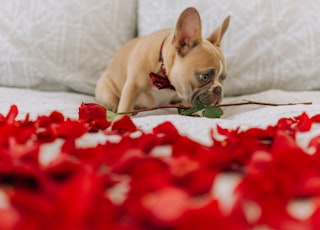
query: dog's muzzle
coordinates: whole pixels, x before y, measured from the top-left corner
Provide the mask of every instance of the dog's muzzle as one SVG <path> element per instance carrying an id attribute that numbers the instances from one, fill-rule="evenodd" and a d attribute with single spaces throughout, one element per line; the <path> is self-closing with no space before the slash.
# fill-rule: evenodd
<path id="1" fill-rule="evenodd" d="M 192 104 L 199 104 L 212 105 L 216 105 L 220 103 L 222 99 L 223 91 L 222 93 L 222 88 L 221 86 L 217 86 L 212 89 L 213 90 L 204 89 L 200 90 L 193 94 L 191 101 Z"/>

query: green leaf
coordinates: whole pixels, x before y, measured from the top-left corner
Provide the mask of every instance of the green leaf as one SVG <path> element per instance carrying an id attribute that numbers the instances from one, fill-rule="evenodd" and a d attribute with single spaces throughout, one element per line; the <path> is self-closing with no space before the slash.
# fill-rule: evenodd
<path id="1" fill-rule="evenodd" d="M 190 108 L 184 109 L 186 108 L 178 108 L 178 112 L 180 115 L 191 116 L 197 116 L 197 117 L 201 116 L 211 118 L 219 118 L 223 115 L 223 111 L 221 108 L 213 106 L 201 104 L 196 104 Z"/>
<path id="2" fill-rule="evenodd" d="M 203 115 L 204 117 L 213 118 L 220 118 L 223 114 L 223 110 L 221 108 L 213 106 L 207 106 L 205 110 L 203 111 Z"/>
<path id="3" fill-rule="evenodd" d="M 195 116 L 195 113 L 202 110 L 206 108 L 206 106 L 202 104 L 197 104 L 193 106 L 192 107 L 187 109 L 183 108 L 178 108 L 178 113 L 181 115 L 191 116 Z"/>
<path id="4" fill-rule="evenodd" d="M 111 111 L 107 111 L 107 115 L 106 119 L 109 121 L 113 121 L 118 114 Z"/>

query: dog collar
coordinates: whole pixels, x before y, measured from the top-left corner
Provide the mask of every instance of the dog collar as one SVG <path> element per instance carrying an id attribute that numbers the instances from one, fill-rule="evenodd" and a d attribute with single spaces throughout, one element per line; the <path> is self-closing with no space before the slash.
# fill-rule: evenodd
<path id="1" fill-rule="evenodd" d="M 170 89 L 175 90 L 174 86 L 172 85 L 171 84 L 168 78 L 166 69 L 164 64 L 163 55 L 163 48 L 166 38 L 165 38 L 162 43 L 160 48 L 159 57 L 159 61 L 161 65 L 160 68 L 160 72 L 161 72 L 163 76 L 162 76 L 159 74 L 152 72 L 149 75 L 151 79 L 152 85 L 159 89 Z"/>

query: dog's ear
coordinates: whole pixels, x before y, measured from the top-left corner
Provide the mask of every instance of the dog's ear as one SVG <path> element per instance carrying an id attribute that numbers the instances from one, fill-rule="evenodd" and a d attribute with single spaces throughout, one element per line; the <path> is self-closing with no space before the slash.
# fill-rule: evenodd
<path id="1" fill-rule="evenodd" d="M 181 13 L 181 14 L 177 22 L 175 30 L 174 37 L 172 42 L 175 47 L 180 55 L 185 56 L 190 49 L 198 44 L 202 40 L 201 29 L 201 20 L 200 16 L 198 12 L 195 8 L 191 7 L 186 9 Z"/>
<path id="2" fill-rule="evenodd" d="M 221 44 L 221 43 L 223 36 L 227 30 L 229 26 L 230 18 L 230 16 L 229 16 L 227 17 L 226 17 L 222 24 L 207 38 L 211 43 L 219 47 Z"/>

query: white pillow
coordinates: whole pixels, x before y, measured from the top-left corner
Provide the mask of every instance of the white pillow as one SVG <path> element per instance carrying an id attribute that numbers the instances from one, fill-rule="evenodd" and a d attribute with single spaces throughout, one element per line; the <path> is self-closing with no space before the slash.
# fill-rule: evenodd
<path id="1" fill-rule="evenodd" d="M 34 88 L 45 90 L 70 90 L 93 94 L 96 81 L 106 67 L 109 60 L 116 50 L 135 35 L 136 29 L 136 0 L 94 0 L 70 0 L 66 1 L 48 0 L 41 1 L 37 0 L 0 0 L 0 85 L 7 86 Z"/>
<path id="2" fill-rule="evenodd" d="M 163 0 L 159 1 L 149 0 L 139 0 L 138 18 L 140 35 L 165 27 L 174 27 L 177 19 L 181 11 L 188 6 L 195 6 L 201 13 L 203 24 L 203 34 L 207 35 L 219 25 L 227 15 L 231 15 L 230 26 L 222 42 L 222 48 L 226 57 L 229 69 L 229 75 L 225 85 L 225 95 L 235 95 L 252 93 L 272 88 L 276 88 L 288 90 L 299 90 L 320 89 L 320 46 L 318 42 L 320 38 L 320 5 L 318 0 L 253 0 L 194 0 L 190 1 L 176 0 Z"/>

